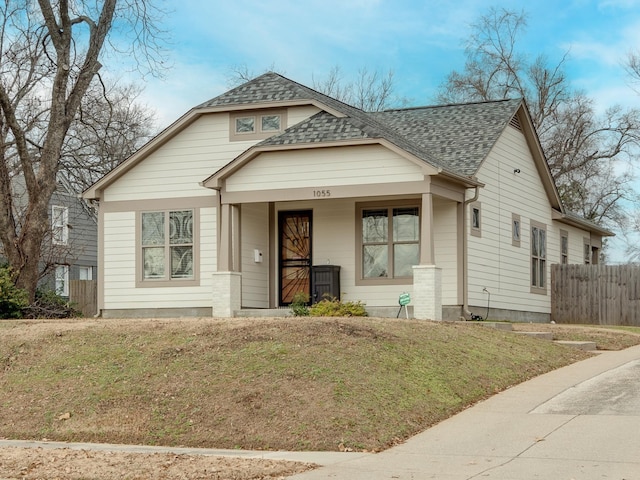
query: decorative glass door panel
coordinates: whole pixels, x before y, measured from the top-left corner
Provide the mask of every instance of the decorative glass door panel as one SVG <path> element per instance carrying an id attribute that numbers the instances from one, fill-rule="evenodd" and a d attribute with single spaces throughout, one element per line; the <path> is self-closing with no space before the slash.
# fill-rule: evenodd
<path id="1" fill-rule="evenodd" d="M 280 305 L 287 305 L 291 304 L 296 293 L 301 292 L 310 295 L 311 244 L 312 211 L 279 212 L 279 234 L 280 240 L 279 251 Z"/>

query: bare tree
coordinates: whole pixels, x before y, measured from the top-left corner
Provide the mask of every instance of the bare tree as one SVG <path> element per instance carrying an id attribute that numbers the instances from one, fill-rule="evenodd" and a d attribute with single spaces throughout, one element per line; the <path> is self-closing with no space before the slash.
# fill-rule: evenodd
<path id="1" fill-rule="evenodd" d="M 128 48 L 132 57 L 147 62 L 140 67 L 153 69 L 158 61 L 160 32 L 154 27 L 154 15 L 160 13 L 148 0 L 108 0 L 98 1 L 40 0 L 36 1 L 6 0 L 0 7 L 0 153 L 0 239 L 5 257 L 14 272 L 16 285 L 27 290 L 33 300 L 40 273 L 39 266 L 41 248 L 49 231 L 48 206 L 56 185 L 65 147 L 69 142 L 69 133 L 80 117 L 81 107 L 86 104 L 102 67 L 101 61 L 109 52 L 122 54 L 122 48 Z M 11 191 L 12 177 L 18 174 L 24 178 L 27 202 L 24 214 L 18 217 Z M 109 36 L 115 30 L 119 36 Z"/>
<path id="2" fill-rule="evenodd" d="M 467 62 L 463 71 L 451 73 L 440 89 L 438 97 L 440 102 L 483 101 L 510 98 L 525 98 L 564 205 L 570 210 L 594 222 L 605 225 L 619 225 L 624 222 L 623 200 L 633 196 L 629 163 L 636 151 L 640 138 L 640 111 L 613 106 L 601 115 L 597 114 L 592 100 L 583 93 L 573 90 L 564 72 L 566 54 L 555 64 L 551 64 L 543 54 L 532 60 L 517 49 L 517 39 L 526 27 L 526 14 L 493 8 L 473 26 L 473 31 L 466 43 Z"/>
<path id="3" fill-rule="evenodd" d="M 354 80 L 345 80 L 340 66 L 334 66 L 324 78 L 318 79 L 314 77 L 312 82 L 313 88 L 320 92 L 365 111 L 372 112 L 399 106 L 405 106 L 409 103 L 406 98 L 397 96 L 395 90 L 394 72 L 390 69 L 385 75 L 376 70 L 372 71 L 364 67 L 359 69 Z"/>

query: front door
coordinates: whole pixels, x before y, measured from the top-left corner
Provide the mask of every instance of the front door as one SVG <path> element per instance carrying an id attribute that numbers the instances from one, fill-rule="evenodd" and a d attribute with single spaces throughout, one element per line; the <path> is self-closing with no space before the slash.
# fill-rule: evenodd
<path id="1" fill-rule="evenodd" d="M 279 267 L 280 293 L 279 304 L 283 306 L 291 304 L 296 293 L 301 292 L 310 295 L 311 265 L 311 241 L 312 211 L 307 210 L 303 211 L 285 211 L 279 212 Z"/>

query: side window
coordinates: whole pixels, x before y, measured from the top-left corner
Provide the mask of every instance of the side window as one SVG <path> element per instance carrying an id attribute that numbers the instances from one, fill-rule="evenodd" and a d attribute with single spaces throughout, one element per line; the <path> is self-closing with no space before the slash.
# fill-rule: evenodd
<path id="1" fill-rule="evenodd" d="M 512 245 L 516 247 L 521 247 L 521 222 L 520 215 L 512 214 Z"/>
<path id="2" fill-rule="evenodd" d="M 55 268 L 55 293 L 60 296 L 69 297 L 69 265 L 57 265 Z"/>
<path id="3" fill-rule="evenodd" d="M 52 205 L 51 224 L 52 243 L 56 245 L 67 245 L 68 241 L 69 228 L 68 225 L 68 208 L 66 207 Z"/>
<path id="4" fill-rule="evenodd" d="M 592 262 L 592 253 L 590 241 L 589 239 L 585 238 L 583 241 L 584 260 L 584 264 L 591 264 Z"/>
<path id="5" fill-rule="evenodd" d="M 561 264 L 568 264 L 569 236 L 568 232 L 564 230 L 560 230 L 561 240 Z"/>
<path id="6" fill-rule="evenodd" d="M 472 236 L 481 237 L 482 220 L 481 211 L 481 202 L 475 202 L 470 205 L 470 233 Z"/>
<path id="7" fill-rule="evenodd" d="M 532 293 L 546 294 L 546 281 L 547 277 L 546 262 L 546 253 L 547 249 L 546 234 L 546 226 L 537 222 L 532 221 L 531 230 L 531 289 Z"/>

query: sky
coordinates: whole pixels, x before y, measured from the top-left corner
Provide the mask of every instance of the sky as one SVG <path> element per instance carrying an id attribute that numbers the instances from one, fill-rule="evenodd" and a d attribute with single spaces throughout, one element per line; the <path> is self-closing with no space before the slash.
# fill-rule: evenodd
<path id="1" fill-rule="evenodd" d="M 640 51 L 640 0 L 537 0 L 533 1 L 439 0 L 222 0 L 171 0 L 163 5 L 169 12 L 160 25 L 167 33 L 170 68 L 162 79 L 149 76 L 134 80 L 145 88 L 141 101 L 157 112 L 158 127 L 166 127 L 193 107 L 228 90 L 231 86 L 229 77 L 234 67 L 240 66 L 257 75 L 271 69 L 305 85 L 312 86 L 314 79 L 322 80 L 332 68 L 339 67 L 346 80 L 353 79 L 361 68 L 382 73 L 393 72 L 396 93 L 414 106 L 434 104 L 438 88 L 450 72 L 463 69 L 465 60 L 464 43 L 471 31 L 471 25 L 494 6 L 527 14 L 527 30 L 518 40 L 518 49 L 531 56 L 545 55 L 550 64 L 557 64 L 566 54 L 565 69 L 572 86 L 583 91 L 594 100 L 599 111 L 616 104 L 628 107 L 640 107 L 640 94 L 634 91 L 623 65 L 626 55 L 632 50 Z M 618 244 L 613 260 L 621 260 Z"/>

